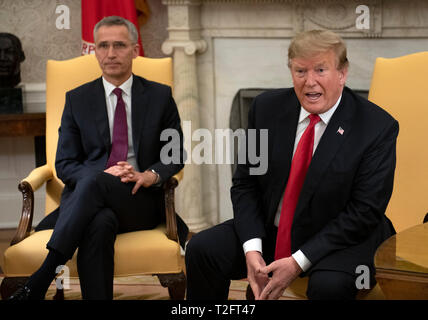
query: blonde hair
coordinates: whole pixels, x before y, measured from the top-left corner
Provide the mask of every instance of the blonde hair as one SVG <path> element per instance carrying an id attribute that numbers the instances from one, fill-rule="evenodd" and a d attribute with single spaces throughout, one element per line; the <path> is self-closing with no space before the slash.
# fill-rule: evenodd
<path id="1" fill-rule="evenodd" d="M 288 66 L 291 67 L 291 60 L 296 57 L 303 58 L 308 58 L 318 54 L 333 50 L 336 56 L 337 60 L 336 66 L 338 70 L 348 67 L 349 63 L 347 57 L 347 53 L 346 46 L 342 38 L 337 34 L 328 30 L 311 30 L 297 34 L 293 39 L 288 50 Z"/>

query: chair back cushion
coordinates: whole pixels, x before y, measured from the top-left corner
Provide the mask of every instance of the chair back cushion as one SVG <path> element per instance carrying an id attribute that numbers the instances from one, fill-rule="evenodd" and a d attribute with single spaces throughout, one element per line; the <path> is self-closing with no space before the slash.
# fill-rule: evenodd
<path id="1" fill-rule="evenodd" d="M 428 69 L 428 52 L 422 52 L 391 59 L 377 58 L 374 69 L 369 95 L 369 99 L 389 112 L 399 122 L 400 130 L 397 142 L 397 163 L 392 197 L 386 213 L 393 223 L 397 233 L 414 225 L 422 223 L 423 217 L 428 211 L 428 166 L 427 162 L 428 156 L 428 132 L 427 128 L 428 122 L 428 83 L 427 79 Z"/>
<path id="2" fill-rule="evenodd" d="M 95 55 L 87 55 L 63 61 L 47 60 L 46 85 L 46 158 L 48 166 L 54 171 L 54 178 L 46 185 L 46 214 L 50 213 L 59 205 L 60 197 L 63 186 L 62 182 L 57 178 L 55 168 L 55 160 L 58 138 L 58 131 L 65 102 L 65 93 L 68 91 L 93 80 L 101 76 L 101 70 L 97 61 Z M 142 57 L 137 57 L 133 62 L 133 73 L 149 80 L 159 82 L 171 86 L 173 82 L 172 67 L 172 58 L 153 59 Z"/>

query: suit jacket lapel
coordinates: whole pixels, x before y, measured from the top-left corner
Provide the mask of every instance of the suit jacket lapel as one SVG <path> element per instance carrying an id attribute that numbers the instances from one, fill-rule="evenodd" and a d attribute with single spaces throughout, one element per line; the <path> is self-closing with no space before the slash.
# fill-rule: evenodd
<path id="1" fill-rule="evenodd" d="M 90 98 L 89 104 L 93 109 L 95 117 L 95 124 L 99 132 L 108 153 L 110 152 L 111 144 L 109 125 L 104 87 L 102 82 L 102 78 L 98 78 L 94 83 L 95 87 L 94 94 L 89 96 L 89 100 Z"/>
<path id="2" fill-rule="evenodd" d="M 142 78 L 133 75 L 133 82 L 131 91 L 132 95 L 131 99 L 132 99 L 131 105 L 132 115 L 132 131 L 134 151 L 137 159 L 137 163 L 139 163 L 139 150 L 140 142 L 142 135 L 142 131 L 149 106 L 149 94 L 143 85 Z"/>
<path id="3" fill-rule="evenodd" d="M 274 128 L 273 142 L 272 144 L 273 148 L 271 156 L 273 160 L 270 163 L 274 161 L 278 166 L 275 170 L 271 172 L 272 177 L 271 181 L 273 188 L 272 201 L 268 220 L 273 222 L 278 205 L 285 188 L 288 178 L 290 170 L 293 153 L 296 132 L 300 111 L 300 104 L 293 90 L 290 98 L 279 101 L 279 108 L 280 112 L 277 116 L 276 124 Z"/>
<path id="4" fill-rule="evenodd" d="M 344 90 L 342 95 L 342 99 L 338 107 L 332 117 L 322 137 L 314 154 L 306 176 L 305 181 L 300 194 L 294 217 L 295 219 L 308 203 L 313 194 L 317 188 L 325 172 L 341 146 L 351 131 L 352 127 L 351 119 L 354 113 L 354 106 L 350 100 L 349 94 Z M 343 129 L 342 135 L 339 131 L 339 128 Z"/>
<path id="5" fill-rule="evenodd" d="M 279 115 L 277 121 L 274 145 L 277 149 L 274 149 L 272 156 L 273 158 L 278 157 L 282 164 L 281 171 L 278 175 L 282 185 L 287 181 L 291 164 L 294 146 L 296 132 L 300 111 L 300 104 L 293 90 L 290 100 L 287 105 L 282 104 L 281 109 L 285 111 Z"/>

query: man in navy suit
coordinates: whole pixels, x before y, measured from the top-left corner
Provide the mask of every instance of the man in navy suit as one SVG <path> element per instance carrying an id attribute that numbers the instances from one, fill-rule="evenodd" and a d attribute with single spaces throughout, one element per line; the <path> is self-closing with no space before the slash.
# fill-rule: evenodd
<path id="1" fill-rule="evenodd" d="M 309 299 L 355 299 L 358 289 L 356 285 L 356 269 L 360 264 L 369 267 L 372 286 L 375 272 L 373 260 L 376 248 L 396 231 L 384 213 L 392 192 L 396 153 L 396 140 L 398 133 L 398 122 L 382 109 L 357 95 L 345 86 L 348 70 L 346 48 L 341 38 L 333 32 L 313 30 L 297 35 L 290 44 L 288 57 L 294 88 L 269 91 L 257 96 L 249 112 L 248 129 L 260 133 L 261 129 L 268 129 L 268 156 L 268 171 L 262 175 L 251 175 L 251 164 L 238 164 L 231 190 L 234 218 L 195 235 L 188 243 L 186 253 L 187 299 L 227 299 L 230 280 L 248 278 L 256 299 L 278 299 L 293 280 L 300 276 L 309 276 L 307 295 Z M 298 170 L 302 158 L 307 165 L 302 177 Z M 307 158 L 302 157 L 302 145 L 308 145 Z M 259 140 L 246 142 L 256 145 Z"/>
<path id="2" fill-rule="evenodd" d="M 182 141 L 168 145 L 174 153 L 180 155 L 179 163 L 162 163 L 160 156 L 162 147 L 167 143 L 160 140 L 161 131 L 174 128 L 182 137 L 179 114 L 170 87 L 141 78 L 132 74 L 132 60 L 138 56 L 139 48 L 137 31 L 134 25 L 125 19 L 113 16 L 102 19 L 94 28 L 95 50 L 96 57 L 102 70 L 102 77 L 68 92 L 61 122 L 56 159 L 56 173 L 65 184 L 53 234 L 47 245 L 49 253 L 42 266 L 29 279 L 25 286 L 13 295 L 13 299 L 42 299 L 55 276 L 57 266 L 66 264 L 78 247 L 77 263 L 83 299 L 113 299 L 114 244 L 117 233 L 148 229 L 152 229 L 164 220 L 164 196 L 161 184 L 183 168 L 184 158 Z M 179 237 L 183 248 L 188 228 L 177 215 Z"/>

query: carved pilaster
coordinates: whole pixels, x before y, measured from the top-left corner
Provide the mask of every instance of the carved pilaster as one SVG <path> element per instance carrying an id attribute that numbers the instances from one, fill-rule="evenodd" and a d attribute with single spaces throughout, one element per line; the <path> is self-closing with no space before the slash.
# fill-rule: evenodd
<path id="1" fill-rule="evenodd" d="M 202 53 L 207 49 L 207 45 L 205 40 L 202 39 L 194 41 L 188 40 L 182 41 L 184 40 L 175 40 L 169 39 L 164 42 L 162 46 L 162 50 L 164 54 L 171 55 L 174 51 L 175 48 L 182 48 L 187 55 L 193 55 L 197 53 L 197 52 Z"/>
<path id="2" fill-rule="evenodd" d="M 168 6 L 168 26 L 169 38 L 162 44 L 162 50 L 165 54 L 173 56 L 174 79 L 174 96 L 180 113 L 181 121 L 190 121 L 191 125 L 191 130 L 184 130 L 184 144 L 189 158 L 193 149 L 192 142 L 192 131 L 200 127 L 199 108 L 199 100 L 197 76 L 196 61 L 196 54 L 206 51 L 207 46 L 206 42 L 200 38 L 200 30 L 199 13 L 201 1 L 189 0 L 167 0 L 162 2 Z M 176 200 L 179 213 L 189 226 L 191 231 L 197 232 L 208 227 L 208 224 L 202 210 L 202 194 L 201 169 L 199 165 L 190 162 L 185 165 L 183 180 L 180 183 L 177 192 Z"/>

